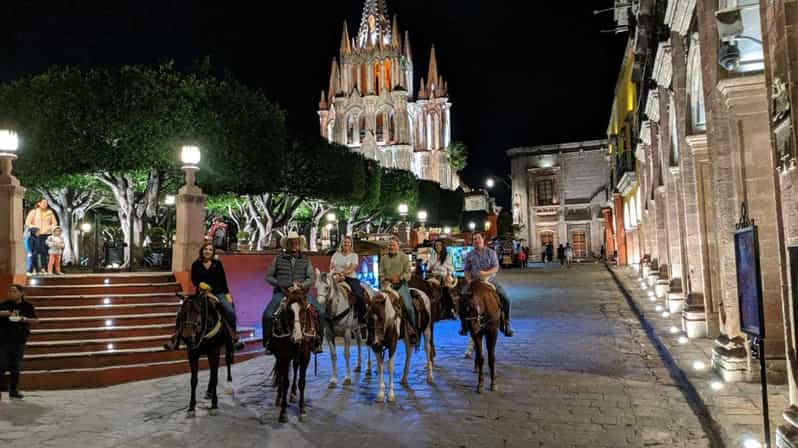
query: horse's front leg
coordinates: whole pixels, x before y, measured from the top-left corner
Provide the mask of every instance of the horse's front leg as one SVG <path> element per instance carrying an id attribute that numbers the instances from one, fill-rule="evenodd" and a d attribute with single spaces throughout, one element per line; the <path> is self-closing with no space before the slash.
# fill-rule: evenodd
<path id="1" fill-rule="evenodd" d="M 215 345 L 208 349 L 208 359 L 210 372 L 210 376 L 208 388 L 211 393 L 211 406 L 209 410 L 209 415 L 215 415 L 218 408 L 218 398 L 217 394 L 218 374 L 220 351 L 220 347 Z"/>
<path id="2" fill-rule="evenodd" d="M 395 403 L 396 401 L 394 390 L 394 371 L 396 351 L 396 345 L 390 352 L 389 355 L 390 357 L 388 362 L 389 378 L 389 384 L 388 403 Z M 409 342 L 406 346 L 409 347 Z"/>
<path id="3" fill-rule="evenodd" d="M 305 406 L 305 397 L 306 375 L 308 366 L 310 362 L 310 355 L 308 352 L 304 357 L 299 373 L 299 418 L 300 422 L 304 422 L 307 417 L 307 412 Z"/>
<path id="4" fill-rule="evenodd" d="M 226 352 L 225 361 L 227 377 L 227 383 L 225 389 L 225 394 L 232 395 L 234 391 L 233 384 L 233 380 L 231 372 L 231 368 L 234 361 L 234 356 L 232 352 Z"/>
<path id="5" fill-rule="evenodd" d="M 375 352 L 375 356 L 377 364 L 377 370 L 379 377 L 379 386 L 378 393 L 376 401 L 380 403 L 384 402 L 384 397 L 385 387 L 383 367 L 383 355 L 382 351 L 378 351 L 380 352 Z"/>
<path id="6" fill-rule="evenodd" d="M 198 368 L 199 356 L 191 351 L 188 351 L 188 357 L 191 373 L 190 384 L 191 390 L 189 407 L 187 413 L 187 417 L 192 418 L 195 416 L 196 400 L 196 389 L 198 382 Z"/>
<path id="7" fill-rule="evenodd" d="M 330 336 L 328 339 L 328 345 L 330 356 L 332 370 L 330 379 L 328 384 L 328 388 L 333 388 L 337 387 L 337 352 L 335 342 L 335 332 L 333 331 L 331 325 L 330 330 Z"/>
<path id="8" fill-rule="evenodd" d="M 292 403 L 296 401 L 297 395 L 297 382 L 299 365 L 299 361 L 295 358 L 292 363 L 293 371 L 293 375 L 292 380 L 290 397 L 289 399 Z"/>
<path id="9" fill-rule="evenodd" d="M 411 355 L 412 357 L 413 348 L 409 341 L 409 337 L 405 336 L 404 342 L 405 346 L 405 361 L 403 375 L 401 379 L 400 384 L 404 386 L 409 386 L 408 375 L 409 375 L 410 363 Z M 393 360 L 394 356 L 392 354 L 392 359 L 391 363 L 393 364 Z M 398 341 L 397 343 L 397 349 L 398 347 Z"/>
<path id="10" fill-rule="evenodd" d="M 429 384 L 433 383 L 433 360 L 434 350 L 432 346 L 432 322 L 430 325 L 424 332 L 424 336 L 425 352 L 426 361 L 427 381 Z"/>
<path id="11" fill-rule="evenodd" d="M 344 385 L 351 385 L 351 380 L 350 357 L 351 335 L 349 330 L 347 329 L 344 334 L 344 348 L 345 372 Z"/>
<path id="12" fill-rule="evenodd" d="M 279 417 L 279 422 L 284 423 L 288 422 L 287 412 L 286 412 L 288 403 L 287 394 L 290 383 L 289 375 L 291 363 L 288 359 L 282 367 L 280 387 L 278 392 L 280 396 L 281 404 L 281 409 Z"/>
<path id="13" fill-rule="evenodd" d="M 355 367 L 353 371 L 357 373 L 361 372 L 361 352 L 362 338 L 360 328 L 360 323 L 355 318 L 356 322 L 355 339 L 357 346 L 357 362 Z"/>
<path id="14" fill-rule="evenodd" d="M 478 375 L 478 385 L 477 389 L 478 393 L 482 393 L 484 389 L 484 382 L 483 367 L 484 359 L 483 355 L 482 336 L 474 336 L 475 354 L 475 367 L 477 371 Z"/>
<path id="15" fill-rule="evenodd" d="M 367 364 L 366 368 L 365 377 L 371 377 L 372 373 L 373 366 L 372 365 L 372 351 L 370 347 L 367 347 L 366 350 L 367 360 Z"/>
<path id="16" fill-rule="evenodd" d="M 495 352 L 498 335 L 498 331 L 490 332 L 487 338 L 487 342 L 488 360 L 491 378 L 490 390 L 495 392 L 498 388 L 496 381 L 495 358 Z"/>

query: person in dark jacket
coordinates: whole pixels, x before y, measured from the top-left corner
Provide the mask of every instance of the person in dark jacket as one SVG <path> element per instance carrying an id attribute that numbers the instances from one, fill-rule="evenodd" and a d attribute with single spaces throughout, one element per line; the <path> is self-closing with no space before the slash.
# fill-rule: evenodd
<path id="1" fill-rule="evenodd" d="M 561 244 L 560 244 L 557 249 L 557 257 L 560 262 L 561 266 L 561 267 L 565 267 L 565 258 L 566 260 L 565 247 Z"/>
<path id="2" fill-rule="evenodd" d="M 240 350 L 245 346 L 239 339 L 237 333 L 237 320 L 233 300 L 228 287 L 226 276 L 222 263 L 215 256 L 215 249 L 213 243 L 207 242 L 201 246 L 199 256 L 193 263 L 191 269 L 191 281 L 195 288 L 199 291 L 199 284 L 204 283 L 210 287 L 210 293 L 216 297 L 223 311 L 224 317 L 230 329 L 232 339 L 236 350 Z M 178 338 L 174 337 L 164 347 L 168 349 L 176 349 L 179 345 Z"/>
<path id="3" fill-rule="evenodd" d="M 0 390 L 7 389 L 11 398 L 19 399 L 23 398 L 18 389 L 21 363 L 24 355 L 24 350 L 30 330 L 29 325 L 38 321 L 34 306 L 24 299 L 24 286 L 14 284 L 9 287 L 7 299 L 0 304 Z M 10 375 L 10 381 L 6 383 L 6 370 Z"/>
<path id="4" fill-rule="evenodd" d="M 30 274 L 37 274 L 46 272 L 44 268 L 42 253 L 42 248 L 40 248 L 41 242 L 39 236 L 39 228 L 33 227 L 29 228 L 28 243 L 28 255 L 30 262 L 28 272 Z M 43 250 L 46 251 L 46 246 Z"/>
<path id="5" fill-rule="evenodd" d="M 553 243 L 549 242 L 546 246 L 546 254 L 547 262 L 552 262 L 553 260 L 554 254 L 554 250 Z"/>

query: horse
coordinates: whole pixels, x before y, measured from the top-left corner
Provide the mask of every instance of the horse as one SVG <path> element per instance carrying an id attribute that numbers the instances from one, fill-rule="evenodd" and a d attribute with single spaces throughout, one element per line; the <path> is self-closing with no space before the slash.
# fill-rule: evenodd
<path id="1" fill-rule="evenodd" d="M 494 286 L 484 280 L 473 280 L 470 285 L 470 293 L 462 297 L 464 318 L 476 351 L 475 362 L 475 369 L 478 374 L 478 383 L 477 392 L 482 393 L 484 389 L 484 380 L 483 369 L 484 359 L 482 342 L 484 337 L 486 342 L 491 379 L 490 391 L 497 391 L 495 364 L 495 351 L 500 323 L 501 315 L 498 299 Z"/>
<path id="2" fill-rule="evenodd" d="M 199 359 L 203 354 L 207 356 L 209 366 L 210 376 L 206 398 L 212 400 L 208 415 L 215 415 L 218 409 L 218 400 L 216 389 L 218 382 L 218 371 L 220 354 L 222 345 L 226 347 L 226 355 L 227 379 L 228 383 L 232 383 L 231 367 L 233 363 L 233 357 L 232 342 L 224 326 L 224 322 L 217 303 L 219 299 L 205 290 L 201 290 L 196 294 L 188 297 L 178 294 L 182 301 L 176 320 L 178 336 L 187 346 L 187 355 L 191 373 L 191 394 L 187 417 L 195 417 L 196 399 L 196 388 L 198 381 Z"/>
<path id="3" fill-rule="evenodd" d="M 404 339 L 406 356 L 404 372 L 400 384 L 409 385 L 408 378 L 412 345 L 410 343 L 409 337 L 403 326 L 404 322 L 402 318 L 402 301 L 399 293 L 386 284 L 381 290 L 375 293 L 367 314 L 368 321 L 374 328 L 374 341 L 372 348 L 375 353 L 380 381 L 379 390 L 376 401 L 381 403 L 385 398 L 384 366 L 386 350 L 388 355 L 388 366 L 389 384 L 388 403 L 396 402 L 394 390 L 394 371 L 396 350 L 400 339 Z M 430 300 L 426 294 L 419 290 L 413 288 L 410 293 L 415 296 L 414 309 L 410 312 L 418 312 L 421 332 L 424 337 L 426 361 L 425 366 L 427 373 L 427 383 L 433 383 L 432 363 L 430 358 L 431 350 L 430 346 L 431 338 Z"/>
<path id="4" fill-rule="evenodd" d="M 277 388 L 276 406 L 280 406 L 279 422 L 284 423 L 288 421 L 286 410 L 288 404 L 289 372 L 293 365 L 293 381 L 291 385 L 291 400 L 295 400 L 297 389 L 297 373 L 298 377 L 299 403 L 299 421 L 304 422 L 307 416 L 304 396 L 306 381 L 306 374 L 310 361 L 312 351 L 319 342 L 316 325 L 317 319 L 316 310 L 307 302 L 304 291 L 299 287 L 293 287 L 284 291 L 285 299 L 275 314 L 273 334 L 269 342 L 269 348 L 275 357 L 274 378 L 273 387 Z"/>
<path id="5" fill-rule="evenodd" d="M 359 373 L 361 369 L 361 351 L 362 337 L 355 307 L 355 297 L 348 285 L 342 282 L 337 282 L 331 273 L 322 273 L 316 268 L 316 281 L 317 299 L 321 305 L 327 308 L 327 321 L 325 327 L 326 336 L 332 365 L 332 375 L 328 384 L 328 388 L 335 388 L 337 384 L 337 354 L 335 342 L 335 336 L 344 337 L 344 356 L 346 368 L 343 385 L 351 385 L 350 362 L 350 348 L 354 334 L 357 346 L 357 361 L 354 371 Z M 369 355 L 366 376 L 371 375 L 371 359 Z M 366 291 L 366 301 L 368 306 L 369 295 Z"/>
<path id="6" fill-rule="evenodd" d="M 434 364 L 434 360 L 436 356 L 436 350 L 434 340 L 434 324 L 440 321 L 450 319 L 450 316 L 454 316 L 456 307 L 455 301 L 458 296 L 458 288 L 446 285 L 444 281 L 436 276 L 429 277 L 425 280 L 420 274 L 418 268 L 413 274 L 408 284 L 410 288 L 415 288 L 425 293 L 430 298 L 430 315 L 431 319 L 430 330 L 430 362 Z"/>

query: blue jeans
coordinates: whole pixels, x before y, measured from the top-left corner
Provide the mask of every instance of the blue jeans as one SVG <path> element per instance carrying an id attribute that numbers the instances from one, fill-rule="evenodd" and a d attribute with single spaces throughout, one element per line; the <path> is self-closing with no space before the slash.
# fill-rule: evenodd
<path id="1" fill-rule="evenodd" d="M 279 291 L 275 291 L 271 300 L 264 311 L 262 317 L 263 338 L 264 342 L 271 337 L 273 326 L 273 316 L 279 307 L 281 302 L 284 297 L 283 293 Z M 325 315 L 324 310 L 315 298 L 307 295 L 306 300 L 318 311 L 320 323 L 324 324 Z M 324 330 L 322 326 L 319 326 L 320 330 Z"/>
<path id="2" fill-rule="evenodd" d="M 226 300 L 223 295 L 217 296 L 223 310 L 225 319 L 235 332 L 237 326 L 237 317 L 235 311 L 234 305 Z"/>
<path id="3" fill-rule="evenodd" d="M 403 281 L 403 282 L 391 286 L 398 292 L 404 303 L 405 311 L 410 322 L 413 327 L 414 328 L 418 329 L 416 322 L 415 310 L 413 306 L 412 299 L 407 283 Z"/>

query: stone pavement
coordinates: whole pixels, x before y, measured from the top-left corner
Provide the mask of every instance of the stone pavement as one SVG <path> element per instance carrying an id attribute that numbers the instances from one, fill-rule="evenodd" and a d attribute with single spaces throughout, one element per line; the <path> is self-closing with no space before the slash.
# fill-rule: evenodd
<path id="1" fill-rule="evenodd" d="M 194 419 L 184 417 L 189 395 L 187 375 L 91 390 L 29 392 L 24 401 L 0 401 L 0 447 L 157 447 L 166 446 L 283 447 L 394 446 L 517 447 L 543 446 L 560 447 L 697 447 L 712 446 L 717 437 L 691 408 L 623 298 L 608 271 L 602 265 L 592 264 L 563 269 L 557 267 L 506 271 L 500 275 L 514 301 L 515 338 L 500 338 L 497 359 L 499 391 L 478 395 L 471 361 L 462 358 L 467 339 L 457 336 L 455 322 L 446 322 L 435 327 L 438 352 L 434 385 L 426 385 L 422 352 L 413 354 L 410 388 L 397 386 L 397 404 L 376 404 L 377 378 L 355 373 L 353 385 L 328 389 L 329 356 L 319 356 L 319 377 L 310 376 L 308 387 L 310 421 L 298 423 L 296 407 L 289 408 L 290 423 L 278 424 L 273 392 L 266 378 L 273 364 L 266 356 L 234 366 L 235 395 L 222 395 L 220 414 L 211 417 L 201 408 Z M 208 373 L 201 374 L 199 390 L 204 390 Z"/>
<path id="2" fill-rule="evenodd" d="M 763 441 L 763 423 L 761 389 L 758 372 L 758 361 L 754 360 L 753 368 L 756 374 L 751 383 L 724 383 L 710 368 L 714 340 L 707 338 L 687 340 L 681 330 L 681 315 L 663 315 L 657 306 L 665 307 L 664 299 L 652 300 L 648 297 L 649 290 L 640 286 L 636 269 L 612 267 L 613 271 L 634 302 L 657 339 L 661 343 L 672 363 L 673 369 L 683 376 L 696 396 L 696 403 L 706 412 L 727 446 L 739 446 L 740 442 L 750 437 Z M 778 425 L 784 424 L 782 415 L 789 405 L 788 388 L 783 382 L 779 384 L 768 384 L 768 399 L 772 442 L 775 446 L 775 432 Z M 712 388 L 712 382 L 723 385 L 719 391 Z"/>

